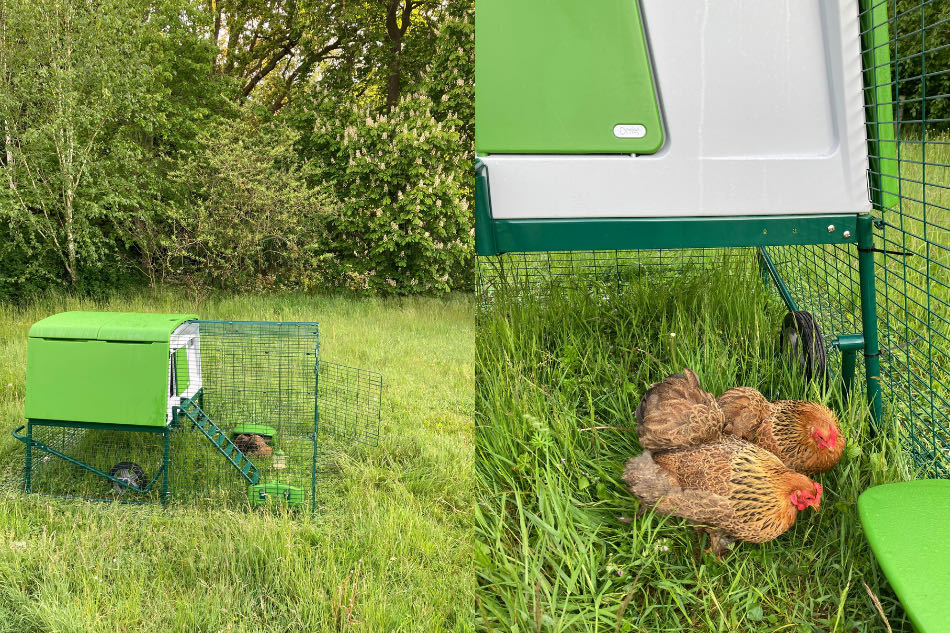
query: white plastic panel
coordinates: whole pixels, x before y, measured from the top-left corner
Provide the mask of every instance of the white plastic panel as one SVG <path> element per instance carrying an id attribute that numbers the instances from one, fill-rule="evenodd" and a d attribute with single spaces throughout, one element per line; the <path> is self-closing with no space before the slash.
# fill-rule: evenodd
<path id="1" fill-rule="evenodd" d="M 663 217 L 855 213 L 869 210 L 858 0 L 641 0 L 660 95 L 667 141 L 659 153 L 647 156 L 490 155 L 481 158 L 488 168 L 493 218 Z"/>
<path id="2" fill-rule="evenodd" d="M 171 384 L 171 365 L 174 361 L 173 353 L 184 347 L 186 355 L 189 377 L 189 383 L 187 389 L 182 394 L 172 395 L 168 398 L 166 416 L 167 423 L 172 423 L 172 407 L 179 406 L 182 398 L 191 398 L 202 388 L 201 359 L 200 349 L 199 326 L 197 322 L 184 322 L 170 335 L 170 347 L 169 372 L 166 384 Z"/>

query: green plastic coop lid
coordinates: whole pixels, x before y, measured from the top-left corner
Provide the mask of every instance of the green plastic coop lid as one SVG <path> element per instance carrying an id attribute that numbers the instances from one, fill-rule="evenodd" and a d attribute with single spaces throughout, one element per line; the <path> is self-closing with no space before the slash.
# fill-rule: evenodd
<path id="1" fill-rule="evenodd" d="M 478 154 L 525 153 L 584 154 L 590 153 L 653 154 L 663 145 L 664 135 L 648 47 L 638 1 L 602 0 L 593 3 L 574 0 L 476 0 L 475 59 L 475 144 Z"/>
<path id="2" fill-rule="evenodd" d="M 919 480 L 877 486 L 867 490 L 858 499 L 858 510 L 867 539 L 880 565 L 918 633 L 934 633 L 950 631 L 950 555 L 950 480 Z"/>
<path id="3" fill-rule="evenodd" d="M 270 426 L 259 424 L 244 424 L 233 427 L 232 433 L 236 435 L 245 434 L 253 434 L 272 437 L 277 434 L 275 428 Z"/>
<path id="4" fill-rule="evenodd" d="M 29 337 L 34 338 L 73 340 L 88 340 L 138 342 L 168 342 L 172 333 L 179 326 L 186 321 L 197 319 L 197 315 L 187 314 L 163 314 L 120 312 L 100 312 L 70 311 L 53 315 L 34 323 L 29 332 Z"/>

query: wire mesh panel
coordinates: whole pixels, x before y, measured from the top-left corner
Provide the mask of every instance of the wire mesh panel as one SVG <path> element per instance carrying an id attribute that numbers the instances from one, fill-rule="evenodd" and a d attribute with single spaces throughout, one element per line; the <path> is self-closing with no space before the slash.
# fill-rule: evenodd
<path id="1" fill-rule="evenodd" d="M 258 481 L 249 482 L 242 472 L 243 463 L 236 464 L 217 445 L 225 442 L 209 436 L 209 430 L 188 417 L 179 418 L 177 431 L 172 434 L 171 487 L 173 495 L 234 501 L 249 500 L 249 483 L 291 486 L 297 500 L 313 503 L 315 496 L 314 466 L 317 452 L 316 423 L 316 376 L 318 360 L 318 328 L 316 323 L 272 323 L 199 321 L 201 392 L 197 397 L 199 409 L 246 457 L 257 471 Z M 251 502 L 261 500 L 251 492 Z"/>
<path id="2" fill-rule="evenodd" d="M 679 274 L 688 268 L 715 266 L 744 266 L 750 264 L 749 249 L 729 248 L 725 249 L 644 250 L 509 253 L 498 256 L 477 258 L 476 273 L 476 289 L 481 302 L 490 301 L 493 294 L 503 289 L 510 292 L 544 296 L 553 287 L 564 282 L 593 284 L 605 283 L 618 288 L 631 280 L 647 276 L 661 279 Z"/>
<path id="3" fill-rule="evenodd" d="M 55 452 L 33 449 L 30 477 L 30 491 L 47 495 L 133 502 L 160 501 L 164 488 L 164 434 L 152 432 L 132 432 L 110 429 L 81 428 L 73 426 L 51 426 L 33 423 L 31 438 Z M 108 474 L 145 492 L 133 491 L 120 483 L 111 481 L 98 473 Z"/>
<path id="4" fill-rule="evenodd" d="M 950 5 L 943 1 L 867 0 L 862 5 L 866 107 L 869 134 L 870 182 L 876 224 L 875 273 L 885 413 L 897 422 L 904 444 L 916 463 L 931 475 L 950 476 L 950 211 Z M 802 308 L 813 312 L 821 320 L 823 332 L 860 331 L 859 288 L 855 248 L 824 246 L 772 248 L 769 252 Z"/>
<path id="5" fill-rule="evenodd" d="M 382 385 L 382 376 L 375 372 L 324 361 L 319 364 L 318 379 L 318 402 L 320 435 L 327 434 L 341 440 L 350 440 L 373 446 L 377 445 L 379 436 L 380 408 Z"/>

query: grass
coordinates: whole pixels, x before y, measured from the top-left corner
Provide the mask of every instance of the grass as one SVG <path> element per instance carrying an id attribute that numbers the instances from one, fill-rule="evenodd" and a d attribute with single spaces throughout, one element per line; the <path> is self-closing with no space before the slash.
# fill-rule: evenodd
<path id="1" fill-rule="evenodd" d="M 133 506 L 57 499 L 20 493 L 23 449 L 7 432 L 0 436 L 0 632 L 225 631 L 233 632 L 324 631 L 469 631 L 473 620 L 472 527 L 473 303 L 470 294 L 440 299 L 359 299 L 288 294 L 268 297 L 212 295 L 195 303 L 171 292 L 155 292 L 93 303 L 62 297 L 47 298 L 22 309 L 0 304 L 0 427 L 9 430 L 22 423 L 27 330 L 36 319 L 66 309 L 198 312 L 203 318 L 258 320 L 319 320 L 322 358 L 382 372 L 385 380 L 380 441 L 377 447 L 352 446 L 334 456 L 339 475 L 324 496 L 324 509 L 314 517 L 269 510 L 187 504 Z"/>
<path id="2" fill-rule="evenodd" d="M 476 351 L 476 622 L 480 630 L 491 631 L 884 631 L 886 617 L 894 631 L 911 629 L 862 536 L 856 509 L 857 496 L 869 486 L 907 478 L 912 473 L 891 421 L 873 438 L 863 398 L 844 405 L 836 388 L 829 397 L 850 444 L 839 466 L 818 479 L 826 487 L 821 512 L 803 514 L 790 532 L 763 545 L 740 544 L 720 561 L 703 552 L 705 546 L 681 519 L 635 514 L 637 503 L 623 486 L 620 476 L 626 459 L 641 452 L 636 440 L 634 411 L 647 385 L 687 366 L 697 371 L 707 389 L 717 394 L 738 384 L 758 387 L 770 399 L 820 396 L 779 353 L 776 338 L 785 309 L 763 286 L 753 262 L 730 257 L 708 268 L 689 268 L 664 280 L 632 276 L 624 286 L 588 278 L 580 285 L 554 284 L 547 292 L 509 293 L 499 287 L 491 303 L 479 309 Z M 881 599 L 883 616 L 874 605 L 868 590 Z"/>

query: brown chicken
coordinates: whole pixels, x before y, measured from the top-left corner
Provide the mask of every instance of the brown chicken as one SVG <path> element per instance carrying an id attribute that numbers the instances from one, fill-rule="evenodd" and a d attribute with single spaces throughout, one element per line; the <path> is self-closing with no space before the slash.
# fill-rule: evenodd
<path id="1" fill-rule="evenodd" d="M 249 456 L 267 458 L 272 454 L 272 449 L 259 434 L 239 434 L 233 441 L 234 445 L 242 452 Z"/>
<path id="2" fill-rule="evenodd" d="M 695 447 L 656 452 L 646 451 L 627 462 L 623 477 L 633 495 L 645 505 L 661 513 L 679 516 L 698 524 L 710 534 L 713 552 L 718 556 L 736 540 L 763 542 L 779 537 L 794 524 L 798 511 L 810 507 L 819 510 L 822 489 L 821 485 L 783 465 L 773 454 L 738 437 L 725 436 L 722 441 Z"/>
<path id="3" fill-rule="evenodd" d="M 714 396 L 701 388 L 697 374 L 685 368 L 682 373 L 672 375 L 660 382 L 654 384 L 645 392 L 636 411 L 638 438 L 643 449 L 655 450 L 679 448 L 717 441 L 721 438 L 724 424 L 724 416 Z"/>
<path id="4" fill-rule="evenodd" d="M 759 391 L 749 387 L 736 387 L 725 392 L 718 400 L 725 418 L 724 433 L 740 436 L 773 453 L 789 468 L 805 474 L 814 474 L 826 472 L 838 463 L 846 444 L 844 436 L 833 412 L 822 404 L 795 400 L 782 400 L 770 403 Z"/>

